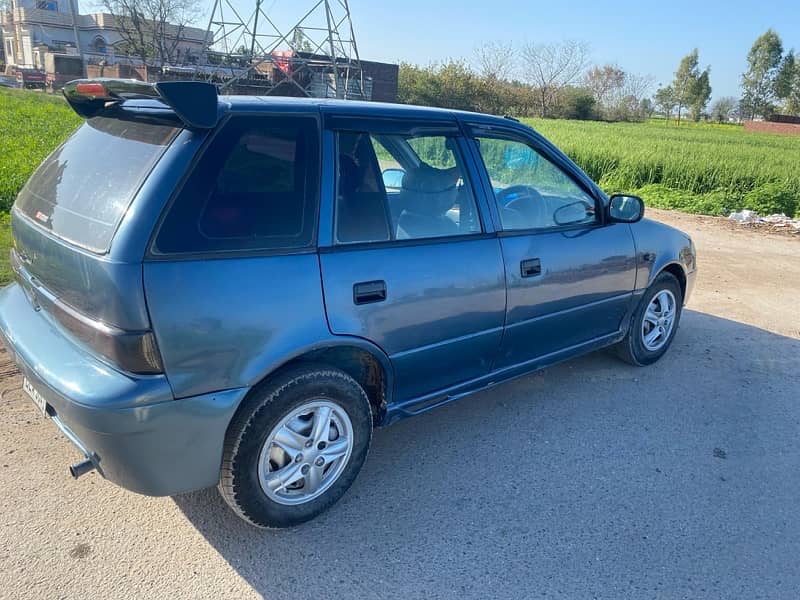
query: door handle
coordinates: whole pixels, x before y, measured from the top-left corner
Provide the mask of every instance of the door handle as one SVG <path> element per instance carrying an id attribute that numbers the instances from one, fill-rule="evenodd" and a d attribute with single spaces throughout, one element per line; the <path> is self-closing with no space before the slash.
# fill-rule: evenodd
<path id="1" fill-rule="evenodd" d="M 354 284 L 353 289 L 353 300 L 356 305 L 386 301 L 387 295 L 386 283 L 382 280 L 375 281 L 361 282 Z"/>
<path id="2" fill-rule="evenodd" d="M 541 264 L 539 258 L 533 258 L 531 259 L 526 259 L 521 261 L 520 266 L 521 277 L 525 278 L 530 277 L 536 276 L 541 274 Z"/>

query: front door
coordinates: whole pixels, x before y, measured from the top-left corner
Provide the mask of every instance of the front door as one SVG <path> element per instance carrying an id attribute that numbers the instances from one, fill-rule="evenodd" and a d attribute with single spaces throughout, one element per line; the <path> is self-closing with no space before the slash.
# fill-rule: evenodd
<path id="1" fill-rule="evenodd" d="M 502 230 L 500 237 L 505 264 L 508 300 L 505 333 L 495 369 L 501 369 L 578 350 L 584 345 L 617 334 L 631 302 L 636 273 L 634 240 L 627 224 L 604 225 L 601 200 L 563 162 L 546 149 L 536 148 L 535 142 L 509 134 L 480 134 L 474 137 L 488 176 L 484 187 L 494 201 Z"/>
<path id="2" fill-rule="evenodd" d="M 464 141 L 458 137 L 458 130 L 427 132 L 418 123 L 413 132 L 377 127 L 371 131 L 368 123 L 357 130 L 335 131 L 336 177 L 333 238 L 330 248 L 320 248 L 324 295 L 330 328 L 334 333 L 364 337 L 381 347 L 390 356 L 395 372 L 394 401 L 406 401 L 487 374 L 497 354 L 502 334 L 505 311 L 504 267 L 498 238 L 484 232 L 469 171 L 464 161 Z"/>

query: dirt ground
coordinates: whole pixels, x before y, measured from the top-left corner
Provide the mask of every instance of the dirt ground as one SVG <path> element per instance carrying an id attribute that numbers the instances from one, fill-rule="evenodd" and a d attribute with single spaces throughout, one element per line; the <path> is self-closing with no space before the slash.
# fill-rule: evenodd
<path id="1" fill-rule="evenodd" d="M 796 302 L 800 290 L 800 235 L 781 232 L 772 232 L 764 228 L 754 230 L 745 225 L 738 225 L 724 218 L 699 216 L 670 211 L 648 209 L 648 216 L 691 234 L 697 248 L 699 269 L 695 293 L 689 305 L 692 309 L 760 327 L 775 333 L 800 338 L 800 308 Z"/>
<path id="2" fill-rule="evenodd" d="M 317 520 L 293 530 L 268 532 L 248 528 L 231 515 L 213 489 L 171 498 L 147 498 L 121 490 L 93 473 L 73 482 L 66 468 L 80 456 L 20 392 L 20 377 L 2 353 L 0 367 L 0 598 L 506 598 L 556 597 L 579 598 L 791 598 L 800 590 L 800 524 L 795 513 L 800 484 L 800 236 L 773 235 L 734 227 L 724 220 L 651 210 L 649 216 L 687 231 L 696 242 L 700 272 L 673 348 L 655 367 L 630 368 L 603 351 L 545 370 L 377 432 L 364 470 L 342 502 Z"/>

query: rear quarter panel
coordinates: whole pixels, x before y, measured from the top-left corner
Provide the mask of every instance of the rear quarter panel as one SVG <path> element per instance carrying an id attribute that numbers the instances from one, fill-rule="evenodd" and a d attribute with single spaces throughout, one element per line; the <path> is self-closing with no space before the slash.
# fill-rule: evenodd
<path id="1" fill-rule="evenodd" d="M 144 266 L 145 289 L 153 327 L 170 384 L 176 397 L 185 397 L 220 390 L 252 386 L 261 380 L 265 374 L 304 350 L 330 338 L 322 296 L 318 256 L 314 253 L 288 255 L 146 262 Z"/>

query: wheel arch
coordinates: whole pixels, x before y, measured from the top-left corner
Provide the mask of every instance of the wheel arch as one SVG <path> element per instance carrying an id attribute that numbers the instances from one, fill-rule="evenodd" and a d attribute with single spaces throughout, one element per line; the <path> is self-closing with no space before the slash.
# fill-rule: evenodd
<path id="1" fill-rule="evenodd" d="M 667 263 L 652 271 L 653 274 L 648 282 L 648 288 L 658 276 L 665 272 L 674 276 L 678 281 L 681 292 L 681 298 L 685 303 L 687 286 L 687 275 L 683 266 L 677 261 L 674 261 Z"/>
<path id="2" fill-rule="evenodd" d="M 357 337 L 341 336 L 341 338 L 328 340 L 299 349 L 294 353 L 264 370 L 240 402 L 236 413 L 260 385 L 282 371 L 304 363 L 313 364 L 322 364 L 339 369 L 354 378 L 366 393 L 371 407 L 374 426 L 380 425 L 383 421 L 391 399 L 394 382 L 393 370 L 388 356 L 379 348 L 366 340 Z"/>

